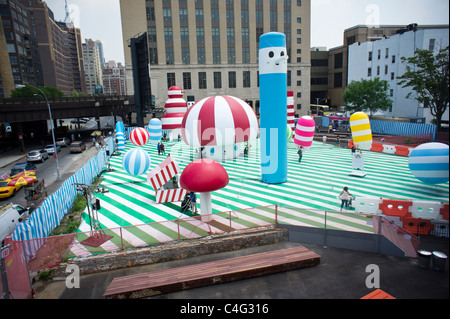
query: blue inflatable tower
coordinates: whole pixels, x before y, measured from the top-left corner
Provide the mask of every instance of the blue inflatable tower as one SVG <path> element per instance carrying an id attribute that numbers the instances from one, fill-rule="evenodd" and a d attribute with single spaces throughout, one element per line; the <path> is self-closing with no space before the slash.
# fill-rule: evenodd
<path id="1" fill-rule="evenodd" d="M 265 33 L 260 37 L 259 58 L 260 107 L 260 126 L 261 148 L 261 164 L 262 182 L 270 184 L 277 184 L 287 182 L 287 71 L 287 61 L 286 38 L 284 34 L 275 32 Z"/>

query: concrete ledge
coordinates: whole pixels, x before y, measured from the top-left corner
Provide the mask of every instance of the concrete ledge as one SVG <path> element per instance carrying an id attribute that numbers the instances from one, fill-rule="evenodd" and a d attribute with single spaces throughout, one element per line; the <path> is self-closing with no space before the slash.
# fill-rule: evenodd
<path id="1" fill-rule="evenodd" d="M 288 230 L 273 226 L 252 229 L 241 231 L 236 231 L 229 233 L 209 236 L 197 239 L 187 240 L 156 245 L 148 247 L 103 254 L 84 258 L 75 258 L 61 264 L 51 272 L 53 277 L 63 276 L 67 276 L 66 269 L 69 264 L 75 264 L 79 266 L 81 275 L 145 265 L 182 259 L 204 255 L 237 250 L 246 248 L 273 244 L 284 241 L 288 241 Z"/>

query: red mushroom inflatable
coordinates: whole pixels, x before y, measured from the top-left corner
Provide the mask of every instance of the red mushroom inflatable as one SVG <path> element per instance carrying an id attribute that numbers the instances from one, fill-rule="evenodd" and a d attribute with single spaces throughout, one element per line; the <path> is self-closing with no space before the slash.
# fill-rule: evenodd
<path id="1" fill-rule="evenodd" d="M 229 180 L 228 174 L 221 164 L 211 159 L 199 159 L 190 163 L 183 171 L 180 177 L 180 186 L 185 189 L 191 192 L 196 192 L 200 193 L 200 212 L 202 216 L 202 221 L 207 222 L 212 220 L 211 192 L 223 188 L 228 184 Z"/>

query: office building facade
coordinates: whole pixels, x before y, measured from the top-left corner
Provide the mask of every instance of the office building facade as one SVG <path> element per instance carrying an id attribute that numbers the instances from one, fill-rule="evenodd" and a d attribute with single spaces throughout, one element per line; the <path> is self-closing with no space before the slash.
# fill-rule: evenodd
<path id="1" fill-rule="evenodd" d="M 220 95 L 230 95 L 238 97 L 246 101 L 259 113 L 259 98 L 258 61 L 259 37 L 266 32 L 280 32 L 286 35 L 289 60 L 288 69 L 288 91 L 294 91 L 296 116 L 308 114 L 310 95 L 310 0 L 303 1 L 287 0 L 228 0 L 224 1 L 212 0 L 138 0 L 120 0 L 121 9 L 125 59 L 129 89 L 131 77 L 131 58 L 128 46 L 129 39 L 147 31 L 151 83 L 152 93 L 155 97 L 155 107 L 163 107 L 167 97 L 167 89 L 174 85 L 182 87 L 186 97 L 193 96 L 196 101 L 209 96 Z"/>

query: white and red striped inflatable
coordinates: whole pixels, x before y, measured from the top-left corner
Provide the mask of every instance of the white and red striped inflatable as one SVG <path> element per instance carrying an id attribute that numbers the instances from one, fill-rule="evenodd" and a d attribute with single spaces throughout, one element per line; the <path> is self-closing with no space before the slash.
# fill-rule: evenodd
<path id="1" fill-rule="evenodd" d="M 175 86 L 169 87 L 168 93 L 169 99 L 166 101 L 165 106 L 166 113 L 164 115 L 161 120 L 163 130 L 171 130 L 180 129 L 182 120 L 187 110 L 187 102 L 182 98 L 184 93 L 181 87 Z"/>
<path id="2" fill-rule="evenodd" d="M 296 130 L 295 131 L 294 142 L 299 149 L 302 146 L 303 150 L 307 150 L 311 147 L 314 136 L 315 128 L 315 122 L 313 118 L 309 116 L 302 116 L 297 122 Z"/>
<path id="3" fill-rule="evenodd" d="M 137 146 L 141 146 L 145 145 L 148 141 L 150 136 L 149 137 L 149 133 L 145 128 L 139 127 L 134 129 L 133 129 L 130 135 L 130 139 L 133 144 Z"/>
<path id="4" fill-rule="evenodd" d="M 152 186 L 155 191 L 156 202 L 159 203 L 173 202 L 182 201 L 187 194 L 187 190 L 183 189 L 179 187 L 175 188 L 164 188 L 163 186 L 176 175 L 178 174 L 180 170 L 177 164 L 170 155 L 166 159 L 157 166 L 147 174 L 147 182 Z"/>
<path id="5" fill-rule="evenodd" d="M 291 131 L 295 131 L 295 119 L 294 100 L 294 92 L 292 91 L 288 91 L 287 94 L 287 122 L 288 126 L 293 130 Z"/>
<path id="6" fill-rule="evenodd" d="M 182 124 L 182 135 L 184 142 L 192 147 L 226 145 L 231 145 L 248 141 L 257 137 L 259 129 L 259 125 L 255 114 L 252 108 L 241 99 L 231 96 L 215 96 L 202 99 L 195 104 L 189 109 L 184 118 Z"/>

